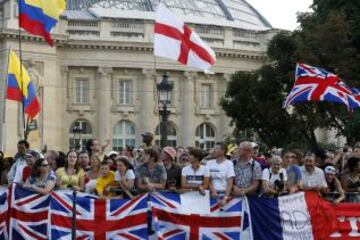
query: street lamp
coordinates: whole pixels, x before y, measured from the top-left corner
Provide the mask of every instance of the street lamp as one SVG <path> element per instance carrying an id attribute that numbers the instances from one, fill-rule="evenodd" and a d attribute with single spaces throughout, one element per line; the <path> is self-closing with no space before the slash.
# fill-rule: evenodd
<path id="1" fill-rule="evenodd" d="M 171 112 L 167 110 L 169 104 L 170 106 L 171 102 L 171 94 L 173 87 L 173 86 L 168 80 L 169 77 L 165 71 L 161 82 L 157 84 L 158 95 L 159 107 L 159 114 L 161 117 L 159 131 L 160 129 L 160 144 L 161 148 L 163 148 L 167 145 L 168 123 L 168 118 Z"/>
<path id="2" fill-rule="evenodd" d="M 82 138 L 81 140 L 82 127 L 78 125 L 75 124 L 73 127 L 72 131 L 74 135 L 74 142 L 75 146 L 73 147 L 77 150 L 80 150 L 82 147 Z M 77 141 L 76 136 L 78 133 L 79 135 L 79 141 Z"/>

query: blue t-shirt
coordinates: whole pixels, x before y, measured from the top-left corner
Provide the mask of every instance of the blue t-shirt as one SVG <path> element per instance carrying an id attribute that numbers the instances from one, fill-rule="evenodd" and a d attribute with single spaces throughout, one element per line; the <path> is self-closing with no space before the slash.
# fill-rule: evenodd
<path id="1" fill-rule="evenodd" d="M 294 186 L 294 185 L 299 183 L 300 182 L 302 178 L 301 171 L 299 167 L 295 165 L 291 165 L 286 169 L 287 175 L 287 181 L 289 185 L 290 186 Z"/>
<path id="2" fill-rule="evenodd" d="M 45 188 L 48 182 L 51 181 L 55 182 L 56 184 L 56 176 L 54 172 L 52 171 L 50 171 L 47 177 L 43 179 L 37 178 L 34 175 L 30 176 L 28 180 L 29 180 L 30 184 L 34 184 L 38 187 L 41 188 Z"/>

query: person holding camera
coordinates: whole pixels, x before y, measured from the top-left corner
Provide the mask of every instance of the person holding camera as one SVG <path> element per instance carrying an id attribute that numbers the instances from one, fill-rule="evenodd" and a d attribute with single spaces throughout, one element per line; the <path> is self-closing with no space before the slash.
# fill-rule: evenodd
<path id="1" fill-rule="evenodd" d="M 282 159 L 278 156 L 273 156 L 270 161 L 270 168 L 267 168 L 263 170 L 262 175 L 262 187 L 263 193 L 267 196 L 271 197 L 275 197 L 283 195 L 287 193 L 286 190 L 287 174 L 285 169 L 281 167 L 282 161 Z"/>

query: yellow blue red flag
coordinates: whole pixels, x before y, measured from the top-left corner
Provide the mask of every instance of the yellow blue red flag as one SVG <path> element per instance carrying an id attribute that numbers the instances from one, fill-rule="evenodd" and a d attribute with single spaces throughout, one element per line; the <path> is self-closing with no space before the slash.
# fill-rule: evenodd
<path id="1" fill-rule="evenodd" d="M 31 118 L 33 118 L 39 113 L 41 108 L 36 93 L 35 87 L 31 81 L 28 73 L 23 65 L 21 64 L 19 59 L 13 50 L 10 50 L 9 61 L 8 75 L 7 82 L 7 99 L 14 100 L 23 103 L 25 113 Z"/>
<path id="2" fill-rule="evenodd" d="M 53 45 L 53 41 L 50 34 L 51 30 L 57 23 L 59 19 L 60 14 L 66 9 L 66 4 L 65 0 L 19 0 L 19 22 L 21 27 L 30 33 L 36 35 L 43 36 L 46 41 L 52 46 Z"/>

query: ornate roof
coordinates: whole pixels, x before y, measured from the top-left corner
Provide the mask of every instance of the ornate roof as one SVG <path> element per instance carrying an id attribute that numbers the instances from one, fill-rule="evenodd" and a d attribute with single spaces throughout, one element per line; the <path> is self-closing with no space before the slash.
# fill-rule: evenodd
<path id="1" fill-rule="evenodd" d="M 244 0 L 161 0 L 164 4 L 177 14 L 185 17 L 185 21 L 192 21 L 196 22 L 207 23 L 212 24 L 214 21 L 220 25 L 227 22 L 229 24 L 223 24 L 248 29 L 267 29 L 272 28 L 270 24 L 260 13 Z M 160 0 L 67 0 L 67 7 L 72 16 L 76 16 L 76 11 L 82 11 L 86 10 L 98 18 L 104 17 L 119 18 L 127 18 L 132 17 L 137 19 L 142 18 L 149 19 L 153 18 L 153 12 L 155 12 Z M 70 15 L 66 11 L 65 16 Z"/>

